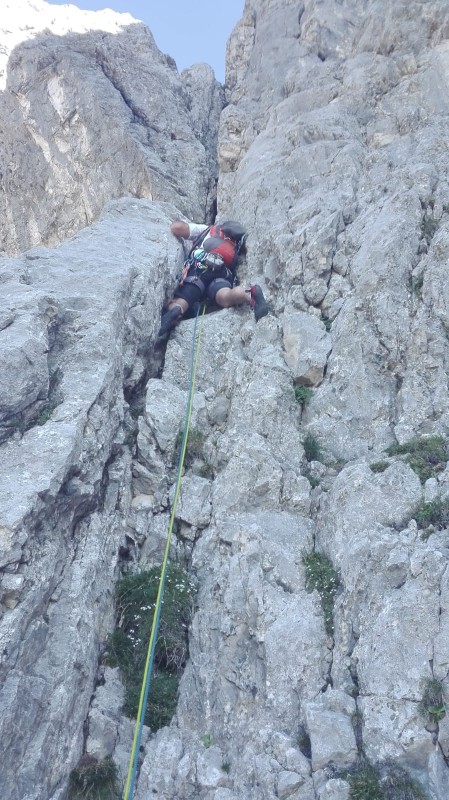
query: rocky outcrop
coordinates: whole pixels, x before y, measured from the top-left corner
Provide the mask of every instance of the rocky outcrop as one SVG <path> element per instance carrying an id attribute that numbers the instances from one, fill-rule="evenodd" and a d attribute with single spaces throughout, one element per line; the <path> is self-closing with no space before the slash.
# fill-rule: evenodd
<path id="1" fill-rule="evenodd" d="M 154 733 L 145 729 L 136 798 L 199 800 L 349 800 L 350 775 L 364 755 L 379 771 L 404 769 L 430 800 L 447 800 L 449 785 L 446 698 L 449 648 L 447 515 L 426 528 L 421 503 L 449 499 L 449 468 L 444 451 L 422 473 L 414 460 L 386 447 L 433 435 L 448 440 L 447 335 L 449 298 L 445 273 L 449 236 L 449 178 L 447 164 L 449 30 L 446 4 L 342 0 L 249 0 L 228 45 L 227 105 L 220 119 L 218 209 L 220 216 L 240 219 L 250 231 L 241 279 L 264 285 L 272 312 L 256 324 L 247 307 L 205 316 L 191 426 L 202 445 L 184 467 L 171 556 L 189 568 L 198 588 L 189 636 L 190 656 L 180 684 L 178 708 L 171 724 Z M 166 351 L 155 343 L 159 311 L 174 277 L 179 254 L 168 224 L 181 210 L 194 217 L 205 209 L 207 189 L 214 177 L 213 134 L 201 117 L 198 81 L 204 82 L 215 120 L 220 104 L 209 69 L 203 67 L 183 73 L 183 100 L 171 107 L 190 136 L 172 139 L 170 124 L 145 145 L 145 158 L 169 157 L 157 199 L 123 199 L 108 205 L 100 221 L 54 249 L 38 247 L 0 263 L 5 303 L 0 320 L 0 341 L 6 388 L 1 400 L 2 508 L 0 539 L 2 586 L 0 723 L 6 747 L 1 764 L 5 800 L 63 800 L 69 772 L 84 751 L 99 758 L 112 754 L 123 778 L 128 766 L 133 724 L 120 714 L 123 692 L 117 669 L 98 667 L 98 658 L 113 623 L 113 585 L 120 572 L 160 563 L 173 499 L 179 429 L 183 422 L 195 320 L 185 320 L 170 337 Z M 69 52 L 54 80 L 73 83 L 96 39 L 77 32 L 63 38 Z M 158 69 L 161 104 L 180 83 L 173 66 L 155 52 L 146 69 Z M 107 54 L 125 39 L 150 42 L 150 33 L 133 24 L 122 34 L 106 33 Z M 12 53 L 12 81 L 18 51 L 36 82 L 38 37 Z M 442 688 L 442 705 L 430 715 L 423 705 L 424 686 L 432 679 Z M 109 177 L 103 182 L 97 205 L 123 191 L 108 156 Z M 181 142 L 188 179 L 168 182 Z M 54 107 L 41 93 L 40 116 L 53 119 Z M 58 189 L 45 212 L 50 221 L 64 193 Z M 93 148 L 90 168 L 105 167 Z M 136 89 L 133 103 L 142 109 L 144 93 Z M 7 224 L 12 250 L 20 240 Z M 69 229 L 52 222 L 60 240 Z M 77 147 L 67 140 L 67 164 Z M 80 194 L 73 194 L 73 206 L 80 215 Z M 124 72 L 135 77 L 123 51 Z M 34 204 L 44 195 L 28 189 Z M 15 95 L 3 97 L 17 111 Z M 101 75 L 92 66 L 92 85 Z"/>
<path id="2" fill-rule="evenodd" d="M 248 18 L 257 19 L 257 36 L 245 71 L 241 67 L 220 127 L 219 158 L 221 173 L 219 205 L 245 216 L 253 232 L 248 262 L 253 269 L 260 264 L 278 311 L 308 311 L 332 321 L 332 351 L 325 366 L 327 379 L 308 411 L 308 425 L 342 459 L 385 444 L 397 437 L 402 441 L 418 434 L 446 430 L 446 424 L 446 390 L 439 379 L 445 371 L 444 288 L 437 302 L 434 288 L 442 285 L 440 267 L 447 230 L 448 187 L 444 151 L 447 129 L 445 13 L 441 3 L 420 19 L 423 48 L 419 57 L 415 32 L 409 39 L 395 26 L 376 22 L 377 40 L 366 40 L 365 29 L 381 17 L 379 3 L 370 3 L 361 16 L 352 3 L 306 3 L 294 29 L 292 3 L 247 4 L 244 18 L 234 36 L 248 29 Z M 252 143 L 240 137 L 239 157 L 228 160 L 228 114 L 239 114 L 246 132 L 254 122 L 251 104 L 255 68 L 264 58 L 266 39 L 262 33 L 275 11 L 279 18 L 270 38 L 282 37 L 286 29 L 297 31 L 289 69 L 271 63 L 269 89 L 262 93 L 263 129 Z M 274 100 L 272 86 L 283 84 L 284 97 Z M 429 354 L 436 348 L 442 355 L 438 365 Z M 416 378 L 421 385 L 417 401 Z M 410 3 L 403 13 L 409 19 Z"/>
<path id="3" fill-rule="evenodd" d="M 217 122 L 223 102 L 221 89 L 209 67 L 198 65 L 189 71 L 186 83 L 178 74 L 173 59 L 159 52 L 149 29 L 126 14 L 84 12 L 74 8 L 51 6 L 42 0 L 7 2 L 0 30 L 5 45 L 2 92 L 0 98 L 2 166 L 1 250 L 13 254 L 42 243 L 54 245 L 96 219 L 109 199 L 125 195 L 159 201 L 175 201 L 179 209 L 200 219 L 209 213 L 213 203 L 216 173 L 208 170 L 215 162 Z M 193 87 L 196 107 L 191 116 Z M 210 124 L 206 133 L 200 116 Z"/>

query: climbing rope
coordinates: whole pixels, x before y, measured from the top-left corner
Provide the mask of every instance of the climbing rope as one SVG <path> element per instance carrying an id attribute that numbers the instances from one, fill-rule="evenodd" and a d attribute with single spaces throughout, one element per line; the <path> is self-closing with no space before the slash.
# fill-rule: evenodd
<path id="1" fill-rule="evenodd" d="M 145 665 L 131 753 L 126 783 L 122 800 L 132 800 L 134 792 L 141 738 L 148 697 L 156 643 L 162 604 L 167 569 L 168 557 L 175 517 L 177 504 L 180 492 L 181 478 L 190 426 L 192 411 L 200 342 L 205 310 L 205 305 L 201 315 L 199 328 L 198 323 L 199 307 L 195 320 L 193 333 L 189 388 L 183 436 L 178 465 L 177 481 L 170 519 L 167 539 L 161 571 L 155 609 Z"/>

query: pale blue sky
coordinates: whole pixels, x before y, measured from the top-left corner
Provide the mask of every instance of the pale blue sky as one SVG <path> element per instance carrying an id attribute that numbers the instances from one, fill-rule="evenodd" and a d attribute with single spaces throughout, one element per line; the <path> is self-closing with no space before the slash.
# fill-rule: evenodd
<path id="1" fill-rule="evenodd" d="M 77 0 L 71 4 L 85 10 L 98 10 L 106 8 L 121 12 L 128 12 L 134 17 L 143 21 L 150 29 L 160 50 L 174 58 L 180 71 L 196 62 L 203 61 L 212 66 L 219 81 L 224 83 L 224 66 L 227 40 L 235 24 L 242 16 L 245 0 L 223 0 L 216 2 L 209 0 L 117 0 Z M 63 5 L 68 0 L 47 0 L 50 4 Z"/>

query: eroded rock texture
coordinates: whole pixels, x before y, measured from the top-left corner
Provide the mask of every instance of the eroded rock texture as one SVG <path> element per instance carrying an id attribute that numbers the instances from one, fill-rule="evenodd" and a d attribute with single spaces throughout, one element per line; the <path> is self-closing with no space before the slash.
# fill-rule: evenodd
<path id="1" fill-rule="evenodd" d="M 7 63 L 3 69 L 0 114 L 3 123 L 0 132 L 2 163 L 1 235 L 3 252 L 14 253 L 40 243 L 55 244 L 96 219 L 109 199 L 124 195 L 161 201 L 175 201 L 180 210 L 201 218 L 209 213 L 214 199 L 214 175 L 208 167 L 215 162 L 215 134 L 222 103 L 222 91 L 209 66 L 199 65 L 188 71 L 186 82 L 179 75 L 173 60 L 159 51 L 149 30 L 129 15 L 106 11 L 97 13 L 50 5 L 41 0 L 5 0 L 0 27 Z M 210 121 L 209 131 L 204 131 L 204 118 Z"/>
<path id="2" fill-rule="evenodd" d="M 403 768 L 431 800 L 449 797 L 449 735 L 444 709 L 432 722 L 420 706 L 426 680 L 437 679 L 446 693 L 449 659 L 448 521 L 423 531 L 416 522 L 419 503 L 449 499 L 449 468 L 444 457 L 421 479 L 404 456 L 385 454 L 386 446 L 414 438 L 449 435 L 447 369 L 449 213 L 448 133 L 449 23 L 446 1 L 249 0 L 228 44 L 227 99 L 218 134 L 218 215 L 243 221 L 250 233 L 241 279 L 264 285 L 272 312 L 257 324 L 247 307 L 205 315 L 191 428 L 201 432 L 202 449 L 184 471 L 171 556 L 187 566 L 199 587 L 177 711 L 170 726 L 144 735 L 137 800 L 348 800 L 348 773 L 364 754 L 373 765 Z M 0 773 L 4 800 L 64 800 L 69 773 L 83 753 L 114 757 L 123 778 L 128 766 L 133 724 L 121 714 L 123 691 L 117 669 L 98 668 L 100 652 L 113 623 L 113 590 L 120 572 L 160 563 L 174 493 L 176 448 L 188 387 L 194 320 L 182 322 L 165 349 L 155 342 L 160 310 L 173 282 L 181 253 L 168 228 L 176 214 L 205 215 L 216 171 L 214 150 L 222 92 L 205 64 L 179 75 L 144 28 L 114 15 L 101 32 L 55 30 L 15 41 L 1 102 L 4 149 L 16 171 L 3 192 L 6 251 L 22 255 L 1 260 L 0 358 L 2 363 L 0 568 L 2 584 L 0 726 L 3 749 Z M 319 593 L 308 591 L 305 561 L 312 553 L 328 557 L 339 581 L 332 619 L 324 616 Z M 76 229 L 80 232 L 54 249 L 29 245 L 61 242 Z M 212 114 L 203 119 L 199 82 Z M 163 105 L 171 117 L 154 129 Z M 303 387 L 303 405 L 295 400 L 294 386 Z M 76 113 L 64 122 L 57 109 Z"/>

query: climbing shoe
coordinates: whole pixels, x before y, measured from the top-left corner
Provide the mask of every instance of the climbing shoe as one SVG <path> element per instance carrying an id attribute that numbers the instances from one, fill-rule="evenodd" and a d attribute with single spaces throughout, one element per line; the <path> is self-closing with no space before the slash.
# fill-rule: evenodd
<path id="1" fill-rule="evenodd" d="M 158 335 L 160 337 L 164 335 L 174 328 L 177 323 L 182 315 L 182 311 L 181 306 L 175 305 L 162 316 L 160 329 Z"/>
<path id="2" fill-rule="evenodd" d="M 254 311 L 256 322 L 260 319 L 268 314 L 269 309 L 267 304 L 262 290 L 259 285 L 252 285 L 250 292 L 251 296 L 250 305 Z"/>

